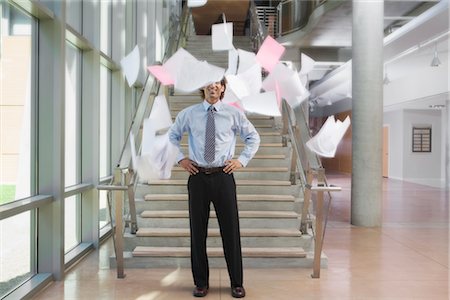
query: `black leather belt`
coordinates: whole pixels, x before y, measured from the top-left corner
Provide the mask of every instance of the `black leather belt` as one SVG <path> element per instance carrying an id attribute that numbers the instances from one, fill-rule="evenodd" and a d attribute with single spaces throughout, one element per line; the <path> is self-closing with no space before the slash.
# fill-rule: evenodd
<path id="1" fill-rule="evenodd" d="M 226 166 L 222 166 L 220 167 L 214 167 L 210 168 L 198 167 L 197 168 L 200 173 L 203 173 L 207 175 L 216 173 L 221 172 L 222 172 L 225 167 Z"/>

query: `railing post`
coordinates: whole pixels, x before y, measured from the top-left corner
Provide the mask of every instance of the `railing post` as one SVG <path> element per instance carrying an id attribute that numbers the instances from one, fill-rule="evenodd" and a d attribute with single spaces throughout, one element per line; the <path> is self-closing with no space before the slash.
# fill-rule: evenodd
<path id="1" fill-rule="evenodd" d="M 316 212 L 316 221 L 314 253 L 313 271 L 312 278 L 320 278 L 320 269 L 322 248 L 323 244 L 324 232 L 324 226 L 323 222 L 324 216 L 324 207 L 323 203 L 324 199 L 324 191 L 320 189 L 317 193 Z M 317 171 L 317 183 L 318 187 L 325 187 L 324 178 L 324 169 L 320 167 Z"/>
<path id="2" fill-rule="evenodd" d="M 306 187 L 304 191 L 304 198 L 301 217 L 300 232 L 303 234 L 307 234 L 308 226 L 309 223 L 310 225 L 310 220 L 307 219 L 308 214 L 309 210 L 309 206 L 311 201 L 311 189 L 309 188 L 312 184 L 313 174 L 312 170 L 308 168 L 306 176 Z"/>
<path id="3" fill-rule="evenodd" d="M 123 190 L 113 190 L 113 198 L 115 205 L 115 228 L 114 232 L 115 238 L 115 250 L 117 269 L 117 278 L 125 278 L 124 269 L 124 257 L 123 252 L 124 252 L 123 229 Z M 122 182 L 122 172 L 120 168 L 116 168 L 114 175 L 114 185 L 120 186 Z"/>
<path id="4" fill-rule="evenodd" d="M 134 183 L 132 180 L 134 177 L 134 172 L 133 172 L 129 170 L 128 171 L 126 175 L 126 183 L 128 195 L 128 200 L 130 212 L 130 233 L 135 235 L 138 229 L 137 224 L 136 209 L 135 200 Z"/>

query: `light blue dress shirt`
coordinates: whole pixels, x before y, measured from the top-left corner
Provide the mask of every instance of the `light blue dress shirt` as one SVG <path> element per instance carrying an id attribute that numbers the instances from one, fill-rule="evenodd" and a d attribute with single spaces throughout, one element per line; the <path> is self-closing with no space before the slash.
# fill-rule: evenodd
<path id="1" fill-rule="evenodd" d="M 243 150 L 238 159 L 244 167 L 248 164 L 258 150 L 260 142 L 260 137 L 255 128 L 248 120 L 243 112 L 232 106 L 224 104 L 220 101 L 214 104 L 216 110 L 215 115 L 216 138 L 215 143 L 216 147 L 215 152 L 215 160 L 211 163 L 207 163 L 204 158 L 205 138 L 205 131 L 208 109 L 210 105 L 205 99 L 202 103 L 193 105 L 181 111 L 178 115 L 169 132 L 169 139 L 180 151 L 178 161 L 182 160 L 186 156 L 181 152 L 180 143 L 184 132 L 188 132 L 189 158 L 201 167 L 215 167 L 224 166 L 226 161 L 233 158 L 236 144 L 236 136 L 239 135 L 245 145 Z"/>

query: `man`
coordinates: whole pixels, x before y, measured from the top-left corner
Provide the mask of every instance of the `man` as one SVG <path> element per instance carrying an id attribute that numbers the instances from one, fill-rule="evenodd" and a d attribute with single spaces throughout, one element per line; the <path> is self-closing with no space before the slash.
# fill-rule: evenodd
<path id="1" fill-rule="evenodd" d="M 233 297 L 238 298 L 246 297 L 243 285 L 242 258 L 235 182 L 233 172 L 247 165 L 258 149 L 260 141 L 259 134 L 243 113 L 234 107 L 221 102 L 226 88 L 225 79 L 221 81 L 213 83 L 202 89 L 204 102 L 188 107 L 180 112 L 170 130 L 169 135 L 170 141 L 179 148 L 183 133 L 188 131 L 189 157 L 184 157 L 180 149 L 178 164 L 190 174 L 188 182 L 190 229 L 191 237 L 191 264 L 195 287 L 193 293 L 194 297 L 203 297 L 207 295 L 209 286 L 209 269 L 206 248 L 207 233 L 210 210 L 210 203 L 213 202 L 220 228 L 225 257 L 231 284 L 231 293 Z M 233 159 L 237 133 L 246 145 L 237 159 Z"/>

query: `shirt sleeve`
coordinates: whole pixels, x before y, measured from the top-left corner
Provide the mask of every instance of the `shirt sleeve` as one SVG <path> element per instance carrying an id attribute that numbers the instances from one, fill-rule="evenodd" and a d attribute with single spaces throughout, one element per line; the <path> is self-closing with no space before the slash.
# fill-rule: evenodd
<path id="1" fill-rule="evenodd" d="M 243 113 L 239 113 L 239 131 L 240 137 L 244 143 L 245 146 L 238 159 L 245 168 L 249 161 L 253 158 L 259 147 L 260 143 L 260 137 L 258 133 L 253 125 L 246 117 Z"/>
<path id="2" fill-rule="evenodd" d="M 185 156 L 181 150 L 181 146 L 180 144 L 183 134 L 186 130 L 186 116 L 185 111 L 181 111 L 177 116 L 169 131 L 169 140 L 172 144 L 176 146 L 178 150 L 177 161 L 178 162 L 182 160 Z"/>

